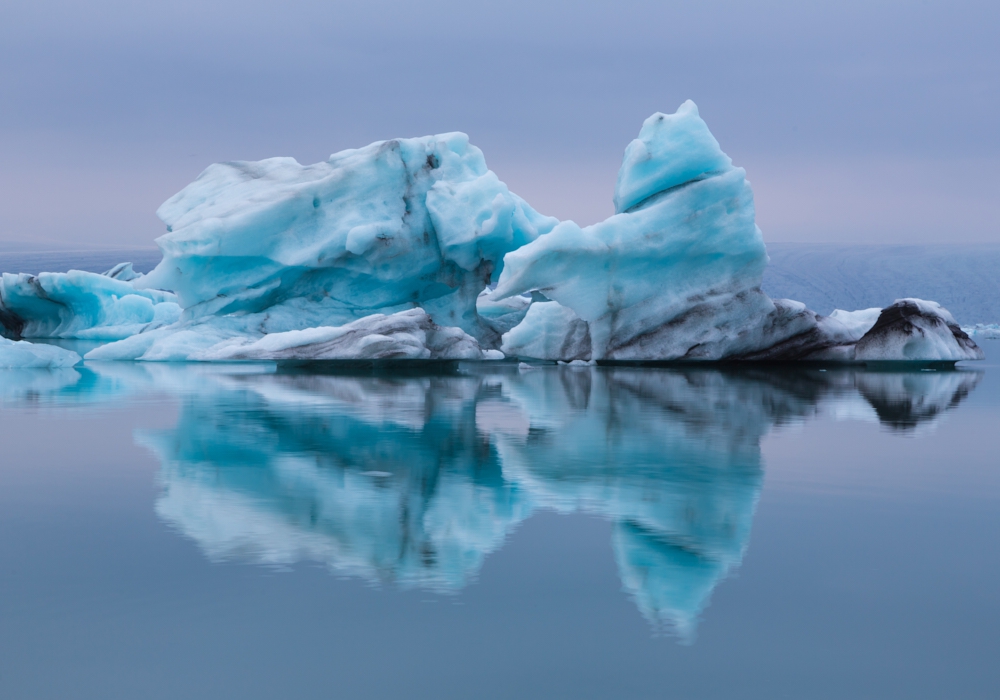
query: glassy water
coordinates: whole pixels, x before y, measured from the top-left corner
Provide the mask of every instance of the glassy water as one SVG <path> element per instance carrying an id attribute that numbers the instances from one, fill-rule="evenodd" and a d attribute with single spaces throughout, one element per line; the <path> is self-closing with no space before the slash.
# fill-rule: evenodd
<path id="1" fill-rule="evenodd" d="M 1000 368 L 990 365 L 950 372 L 592 368 L 546 367 L 525 371 L 508 364 L 443 365 L 427 371 L 107 363 L 74 370 L 0 372 L 0 698 L 558 698 L 993 698 L 1000 687 L 1000 545 L 1000 463 L 995 446 L 1000 423 Z"/>

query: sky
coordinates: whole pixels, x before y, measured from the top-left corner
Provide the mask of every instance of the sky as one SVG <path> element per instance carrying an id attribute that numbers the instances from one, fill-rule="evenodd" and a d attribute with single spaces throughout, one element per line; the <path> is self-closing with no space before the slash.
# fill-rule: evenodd
<path id="1" fill-rule="evenodd" d="M 758 221 L 768 242 L 923 243 L 1000 243 L 1000 2 L 763 2 L 618 0 L 610 2 L 329 0 L 174 0 L 156 3 L 119 0 L 6 0 L 0 7 L 0 249 L 147 247 L 166 230 L 154 210 L 212 162 L 290 156 L 309 164 L 340 150 L 390 138 L 464 130 L 502 180 L 541 212 L 587 225 L 613 214 L 613 187 L 623 151 L 650 113 L 671 111 L 692 98 L 725 151 L 746 170 L 755 193 Z"/>

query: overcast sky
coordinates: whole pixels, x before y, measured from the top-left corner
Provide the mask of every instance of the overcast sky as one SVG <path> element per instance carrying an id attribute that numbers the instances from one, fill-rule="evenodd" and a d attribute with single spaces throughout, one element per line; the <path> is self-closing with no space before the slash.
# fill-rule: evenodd
<path id="1" fill-rule="evenodd" d="M 376 140 L 457 130 L 467 132 L 500 178 L 542 212 L 588 225 L 611 214 L 613 186 L 623 150 L 651 112 L 670 111 L 691 97 L 726 151 L 749 173 L 766 241 L 871 242 L 1000 242 L 1000 2 L 686 2 L 618 0 L 614 2 L 399 2 L 168 0 L 162 2 L 7 0 L 0 5 L 0 246 L 146 246 L 165 230 L 154 209 L 213 162 L 290 155 L 307 164 Z"/>

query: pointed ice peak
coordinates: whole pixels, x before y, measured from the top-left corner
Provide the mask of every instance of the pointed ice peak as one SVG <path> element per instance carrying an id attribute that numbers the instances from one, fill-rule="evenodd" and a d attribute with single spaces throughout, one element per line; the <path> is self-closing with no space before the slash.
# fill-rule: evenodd
<path id="1" fill-rule="evenodd" d="M 688 99 L 672 114 L 656 113 L 646 119 L 638 137 L 627 146 L 617 180 L 614 199 L 616 213 L 624 212 L 657 193 L 693 180 L 706 173 L 731 168 L 731 159 L 724 153 L 702 119 L 694 102 Z"/>

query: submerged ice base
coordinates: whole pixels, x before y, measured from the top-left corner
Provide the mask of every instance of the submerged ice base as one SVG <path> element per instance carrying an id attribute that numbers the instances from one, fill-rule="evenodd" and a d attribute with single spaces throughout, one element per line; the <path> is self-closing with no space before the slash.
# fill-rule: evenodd
<path id="1" fill-rule="evenodd" d="M 63 368 L 72 367 L 80 363 L 82 359 L 79 354 L 55 346 L 25 341 L 12 341 L 0 336 L 0 369 L 51 368 Z"/>
<path id="2" fill-rule="evenodd" d="M 332 155 L 326 162 L 305 166 L 288 157 L 213 165 L 157 211 L 169 232 L 157 240 L 164 260 L 144 277 L 123 264 L 103 275 L 82 272 L 5 275 L 0 286 L 0 331 L 10 339 L 54 337 L 113 341 L 86 354 L 88 360 L 196 361 L 393 359 L 450 360 L 513 358 L 554 361 L 941 362 L 982 359 L 982 352 L 945 309 L 932 302 L 904 298 L 887 307 L 821 316 L 792 300 L 772 300 L 760 288 L 768 258 L 746 173 L 725 154 L 690 100 L 671 115 L 654 113 L 626 149 L 614 192 L 615 216 L 586 228 L 539 214 L 487 169 L 482 153 L 461 133 L 386 141 Z"/>

